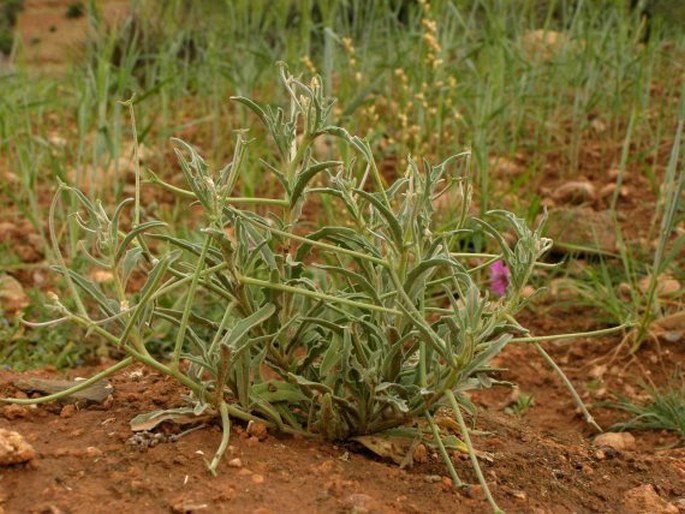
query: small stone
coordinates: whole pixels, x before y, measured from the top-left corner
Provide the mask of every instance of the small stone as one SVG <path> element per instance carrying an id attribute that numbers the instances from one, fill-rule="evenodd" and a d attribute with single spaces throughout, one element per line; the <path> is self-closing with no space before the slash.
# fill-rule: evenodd
<path id="1" fill-rule="evenodd" d="M 600 250 L 610 252 L 615 252 L 617 247 L 617 241 L 613 215 L 609 210 L 597 211 L 587 207 L 569 207 L 565 208 L 559 208 L 549 212 L 546 228 L 547 236 L 553 239 L 556 245 L 555 249 L 559 251 L 582 251 L 582 247 L 586 247 L 592 250 Z M 570 244 L 570 250 L 564 246 Z"/>
<path id="2" fill-rule="evenodd" d="M 264 476 L 260 474 L 253 474 L 251 477 L 252 482 L 256 484 L 262 484 L 265 480 Z"/>
<path id="3" fill-rule="evenodd" d="M 594 472 L 593 468 L 587 464 L 583 464 L 581 468 L 582 473 L 586 475 L 592 475 Z"/>
<path id="4" fill-rule="evenodd" d="M 246 445 L 251 448 L 253 448 L 259 445 L 260 443 L 260 439 L 254 436 L 249 436 L 246 441 Z"/>
<path id="5" fill-rule="evenodd" d="M 27 307 L 30 303 L 29 299 L 24 290 L 20 282 L 10 275 L 0 274 L 0 308 L 8 313 L 14 313 Z"/>
<path id="6" fill-rule="evenodd" d="M 439 475 L 425 475 L 424 477 L 424 481 L 428 483 L 436 483 L 441 481 L 443 478 Z"/>
<path id="7" fill-rule="evenodd" d="M 608 391 L 606 387 L 602 387 L 593 392 L 593 396 L 594 398 L 599 400 L 604 398 L 608 395 Z"/>
<path id="8" fill-rule="evenodd" d="M 663 274 L 657 278 L 656 293 L 659 297 L 665 297 L 677 295 L 683 290 L 678 280 L 667 274 Z M 651 276 L 646 276 L 639 281 L 638 286 L 642 293 L 647 293 L 648 289 L 649 289 L 652 278 Z"/>
<path id="9" fill-rule="evenodd" d="M 26 241 L 40 253 L 43 247 L 44 243 L 42 238 L 38 233 L 30 232 L 25 237 Z"/>
<path id="10" fill-rule="evenodd" d="M 677 332 L 685 333 L 685 310 L 682 310 L 669 315 L 659 318 L 652 323 L 652 327 L 664 331 L 676 333 Z"/>
<path id="11" fill-rule="evenodd" d="M 620 282 L 616 288 L 616 292 L 619 297 L 624 300 L 630 299 L 632 292 L 632 287 L 626 282 Z"/>
<path id="12" fill-rule="evenodd" d="M 126 375 L 129 379 L 135 382 L 137 382 L 141 381 L 144 377 L 144 370 L 141 368 L 128 372 Z"/>
<path id="13" fill-rule="evenodd" d="M 54 146 L 58 147 L 63 148 L 67 145 L 67 139 L 59 134 L 59 133 L 55 131 L 51 131 L 47 137 L 47 141 Z"/>
<path id="14" fill-rule="evenodd" d="M 603 133 L 607 130 L 607 126 L 605 122 L 598 118 L 594 118 L 590 123 L 590 125 L 595 132 L 599 134 Z"/>
<path id="15" fill-rule="evenodd" d="M 651 514 L 678 514 L 679 510 L 677 506 L 667 502 L 660 497 L 652 484 L 645 484 L 632 489 L 625 493 L 623 504 L 627 512 L 647 512 Z"/>
<path id="16" fill-rule="evenodd" d="M 320 465 L 316 466 L 315 467 L 315 468 L 319 473 L 326 474 L 331 472 L 335 463 L 333 459 L 325 459 Z"/>
<path id="17" fill-rule="evenodd" d="M 33 393 L 32 397 L 38 398 L 44 394 L 51 394 L 63 391 L 81 383 L 79 380 L 44 379 L 36 377 L 29 377 L 14 380 L 12 385 L 28 393 Z M 69 396 L 69 401 L 84 401 L 87 403 L 96 403 L 100 404 L 106 400 L 113 392 L 113 387 L 107 380 L 101 380 L 86 388 Z"/>
<path id="18" fill-rule="evenodd" d="M 102 405 L 103 409 L 108 410 L 112 408 L 114 404 L 114 397 L 113 395 L 109 395 L 102 403 Z"/>
<path id="19" fill-rule="evenodd" d="M 42 257 L 42 253 L 37 249 L 29 244 L 16 244 L 13 248 L 14 253 L 24 262 L 29 263 L 34 263 L 39 261 Z"/>
<path id="20" fill-rule="evenodd" d="M 595 366 L 589 371 L 588 376 L 593 379 L 601 379 L 605 373 L 606 373 L 608 368 L 607 365 L 602 364 L 604 365 L 599 365 Z"/>
<path id="21" fill-rule="evenodd" d="M 15 404 L 11 404 L 3 407 L 2 411 L 3 415 L 6 419 L 11 420 L 28 417 L 30 413 L 29 407 L 24 406 Z"/>
<path id="22" fill-rule="evenodd" d="M 618 451 L 629 451 L 635 449 L 635 439 L 632 434 L 625 432 L 618 433 L 612 432 L 608 432 L 599 435 L 593 440 L 593 445 L 597 447 L 606 447 Z"/>
<path id="23" fill-rule="evenodd" d="M 474 485 L 467 487 L 464 491 L 466 496 L 472 499 L 485 500 L 485 495 L 482 486 L 478 485 Z"/>
<path id="24" fill-rule="evenodd" d="M 0 240 L 5 241 L 9 241 L 13 237 L 19 232 L 19 228 L 15 224 L 11 222 L 4 221 L 0 223 Z"/>
<path id="25" fill-rule="evenodd" d="M 63 407 L 60 412 L 60 417 L 63 418 L 68 418 L 72 417 L 75 413 L 76 412 L 76 408 L 74 404 L 68 404 Z"/>
<path id="26" fill-rule="evenodd" d="M 624 182 L 629 176 L 629 174 L 625 171 L 622 172 L 620 168 L 618 167 L 612 167 L 612 168 L 608 170 L 607 175 L 608 179 L 615 181 L 619 178 L 618 177 L 622 175 Z"/>
<path id="27" fill-rule="evenodd" d="M 489 158 L 488 162 L 491 172 L 495 174 L 499 174 L 509 176 L 519 176 L 525 171 L 525 167 L 517 163 L 517 162 L 506 157 L 498 156 L 494 156 Z"/>
<path id="28" fill-rule="evenodd" d="M 568 35 L 562 32 L 544 29 L 535 30 L 527 32 L 521 36 L 520 42 L 521 46 L 529 58 L 535 62 L 545 62 L 553 59 L 565 49 L 572 47 L 570 39 Z"/>
<path id="29" fill-rule="evenodd" d="M 91 446 L 86 448 L 86 455 L 90 457 L 95 458 L 99 457 L 103 455 L 103 451 L 96 447 Z"/>
<path id="30" fill-rule="evenodd" d="M 505 493 L 520 501 L 524 502 L 527 501 L 527 495 L 525 491 L 521 490 L 514 489 L 504 484 L 501 488 L 502 493 Z"/>
<path id="31" fill-rule="evenodd" d="M 615 183 L 605 184 L 598 192 L 597 195 L 600 198 L 606 198 L 610 197 L 615 194 L 616 189 L 617 185 Z M 619 191 L 619 196 L 624 198 L 630 195 L 630 189 L 626 186 L 622 186 Z"/>
<path id="32" fill-rule="evenodd" d="M 53 504 L 49 503 L 41 503 L 33 512 L 39 512 L 42 514 L 65 514 L 65 511 Z"/>
<path id="33" fill-rule="evenodd" d="M 32 275 L 32 278 L 35 285 L 38 286 L 42 285 L 46 282 L 46 278 L 45 274 L 44 274 L 39 271 L 34 271 Z"/>
<path id="34" fill-rule="evenodd" d="M 588 181 L 572 181 L 564 184 L 557 188 L 552 194 L 552 198 L 556 201 L 564 203 L 577 204 L 585 203 L 594 200 L 596 193 L 594 185 Z"/>
<path id="35" fill-rule="evenodd" d="M 427 449 L 425 445 L 421 443 L 419 443 L 414 450 L 413 454 L 413 458 L 414 462 L 419 463 L 426 463 L 428 460 L 428 454 Z"/>
<path id="36" fill-rule="evenodd" d="M 352 493 L 344 498 L 343 503 L 346 507 L 354 512 L 362 512 L 366 511 L 370 507 L 373 502 L 373 498 L 367 494 L 359 493 Z"/>
<path id="37" fill-rule="evenodd" d="M 247 433 L 251 436 L 256 438 L 260 441 L 265 440 L 268 436 L 268 432 L 267 428 L 263 423 L 257 422 L 250 420 L 247 426 Z"/>
<path id="38" fill-rule="evenodd" d="M 523 502 L 527 501 L 527 494 L 523 491 L 518 490 L 516 491 L 512 491 L 512 496 L 518 500 L 523 501 Z"/>
<path id="39" fill-rule="evenodd" d="M 187 514 L 196 512 L 201 510 L 208 509 L 208 505 L 204 503 L 197 503 L 181 499 L 170 505 L 170 509 L 173 514 Z"/>
<path id="40" fill-rule="evenodd" d="M 240 458 L 234 458 L 228 461 L 228 466 L 231 467 L 236 468 L 240 468 L 243 466 L 242 462 Z"/>
<path id="41" fill-rule="evenodd" d="M 31 445 L 26 442 L 22 435 L 17 432 L 4 429 L 0 429 L 0 466 L 9 465 L 27 462 L 31 460 L 35 457 L 35 451 Z"/>

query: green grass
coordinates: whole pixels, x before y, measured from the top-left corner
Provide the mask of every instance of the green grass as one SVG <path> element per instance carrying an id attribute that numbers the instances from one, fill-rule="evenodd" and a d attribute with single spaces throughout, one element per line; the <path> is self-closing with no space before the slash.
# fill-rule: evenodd
<path id="1" fill-rule="evenodd" d="M 4 369 L 9 369 L 19 372 L 39 367 L 52 366 L 58 368 L 67 368 L 85 364 L 89 360 L 93 360 L 96 349 L 82 344 L 83 331 L 76 327 L 40 329 L 32 329 L 26 326 L 15 316 L 11 316 L 0 311 L 0 366 Z M 43 306 L 48 303 L 44 295 L 39 292 L 35 291 L 28 294 L 31 302 L 25 313 L 26 317 L 47 316 Z"/>
<path id="2" fill-rule="evenodd" d="M 685 440 L 685 381 L 682 374 L 682 370 L 678 367 L 664 388 L 660 388 L 642 383 L 640 388 L 648 395 L 649 399 L 641 401 L 634 401 L 623 397 L 617 402 L 604 403 L 604 406 L 620 410 L 633 415 L 629 420 L 615 424 L 610 429 L 618 431 L 647 430 L 666 430 L 674 432 L 679 438 L 679 444 L 683 444 Z"/>

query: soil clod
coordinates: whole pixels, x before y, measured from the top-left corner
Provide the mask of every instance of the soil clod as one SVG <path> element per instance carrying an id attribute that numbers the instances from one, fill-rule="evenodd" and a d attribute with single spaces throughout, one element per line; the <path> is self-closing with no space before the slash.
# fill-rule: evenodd
<path id="1" fill-rule="evenodd" d="M 0 466 L 4 466 L 28 462 L 34 458 L 36 454 L 34 448 L 26 441 L 22 435 L 15 431 L 0 429 Z"/>

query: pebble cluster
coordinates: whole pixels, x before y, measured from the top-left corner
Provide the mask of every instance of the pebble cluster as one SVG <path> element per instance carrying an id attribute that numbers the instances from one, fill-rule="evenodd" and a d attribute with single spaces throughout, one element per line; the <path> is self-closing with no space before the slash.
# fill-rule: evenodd
<path id="1" fill-rule="evenodd" d="M 147 431 L 141 431 L 136 433 L 127 439 L 126 444 L 127 446 L 137 448 L 141 451 L 145 451 L 156 446 L 161 443 L 174 442 L 178 439 L 178 435 L 174 434 L 167 434 L 159 432 L 158 433 Z"/>

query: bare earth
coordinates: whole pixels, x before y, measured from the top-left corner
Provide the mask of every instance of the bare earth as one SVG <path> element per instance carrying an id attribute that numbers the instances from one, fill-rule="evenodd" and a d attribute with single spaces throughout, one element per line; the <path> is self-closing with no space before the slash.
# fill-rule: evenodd
<path id="1" fill-rule="evenodd" d="M 211 458 L 220 440 L 220 428 L 211 421 L 207 427 L 147 449 L 132 445 L 129 421 L 139 413 L 181 405 L 184 391 L 172 381 L 135 366 L 112 378 L 112 399 L 95 406 L 4 407 L 0 427 L 19 431 L 37 451 L 37 458 L 29 463 L 0 469 L 0 506 L 6 512 L 47 512 L 82 513 L 128 511 L 149 512 L 244 512 L 267 513 L 324 512 L 414 513 L 433 512 L 479 512 L 489 510 L 479 487 L 455 490 L 438 455 L 429 455 L 427 462 L 406 470 L 379 460 L 355 445 L 323 443 L 270 434 L 262 442 L 247 435 L 244 425 L 234 424 L 231 445 L 220 466 L 218 478 L 206 472 L 205 459 Z M 502 413 L 509 390 L 500 388 L 479 395 L 476 400 L 485 409 L 476 422 L 478 430 L 492 433 L 475 437 L 475 446 L 491 458 L 482 460 L 486 477 L 500 506 L 511 512 L 680 512 L 685 501 L 685 448 L 658 449 L 675 441 L 667 433 L 635 433 L 635 449 L 617 452 L 592 446 L 591 431 L 576 413 L 567 392 L 531 348 L 511 346 L 497 364 L 515 366 L 517 374 L 505 373 L 501 378 L 517 380 L 522 390 L 534 394 L 535 404 L 522 418 Z M 574 362 L 590 362 L 593 350 L 604 358 L 613 345 L 594 341 L 587 344 L 552 348 L 558 359 L 570 352 L 568 371 L 578 381 L 592 372 L 585 367 L 574 369 Z M 661 348 L 661 360 L 656 351 L 645 351 L 654 364 L 650 372 L 655 376 L 664 374 L 670 364 L 685 359 L 683 348 Z M 613 388 L 619 388 L 631 371 L 626 360 L 616 362 L 613 376 L 609 371 L 602 378 Z M 457 473 L 469 483 L 477 483 L 466 456 L 456 456 Z M 10 384 L 20 375 L 4 372 L 0 391 L 3 396 L 21 394 Z M 598 421 L 605 426 L 617 416 L 612 412 L 594 408 Z M 164 440 L 181 429 L 171 424 L 155 428 Z M 22 375 L 56 377 L 58 373 L 44 370 Z M 71 377 L 93 373 L 91 369 L 71 371 Z"/>

